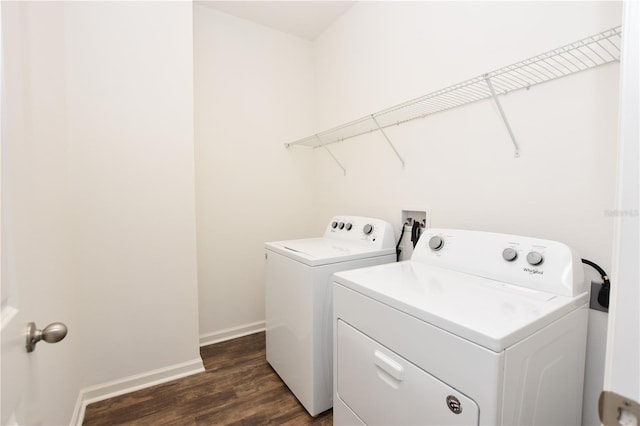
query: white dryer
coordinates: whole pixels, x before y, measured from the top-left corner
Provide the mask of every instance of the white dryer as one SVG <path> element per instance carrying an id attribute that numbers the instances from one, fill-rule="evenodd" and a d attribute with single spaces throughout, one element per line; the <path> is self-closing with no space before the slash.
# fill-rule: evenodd
<path id="1" fill-rule="evenodd" d="M 565 245 L 557 242 L 511 235 L 431 228 L 423 233 L 410 261 L 343 272 L 334 274 L 334 425 L 580 425 L 587 327 L 588 295 L 579 258 Z"/>
<path id="2" fill-rule="evenodd" d="M 266 359 L 309 413 L 314 416 L 332 407 L 332 312 L 331 275 L 335 272 L 392 262 L 396 260 L 394 235 L 390 224 L 385 221 L 371 218 L 350 216 L 337 216 L 330 221 L 322 237 L 265 243 L 266 254 L 265 281 Z"/>

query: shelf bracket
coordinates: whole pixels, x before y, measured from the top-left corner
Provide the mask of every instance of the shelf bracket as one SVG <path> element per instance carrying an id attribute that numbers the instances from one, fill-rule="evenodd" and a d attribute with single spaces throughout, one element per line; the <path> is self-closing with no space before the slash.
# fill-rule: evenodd
<path id="1" fill-rule="evenodd" d="M 334 155 L 327 147 L 327 146 L 323 144 L 319 136 L 317 134 L 316 137 L 321 144 L 321 145 L 333 159 L 336 163 L 342 170 L 343 171 L 343 175 L 346 176 L 346 170 L 344 167 Z"/>
<path id="2" fill-rule="evenodd" d="M 508 132 L 510 136 L 515 149 L 514 157 L 517 158 L 520 156 L 520 151 L 519 146 L 516 139 L 509 122 L 507 118 L 495 91 L 488 74 L 484 74 L 483 76 L 491 93 L 491 95 L 497 107 L 503 121 Z"/>
<path id="3" fill-rule="evenodd" d="M 400 161 L 402 165 L 403 169 L 405 167 L 405 163 L 403 159 L 395 147 L 386 134 L 383 129 L 379 124 L 375 117 L 375 115 L 371 114 L 371 117 L 378 129 L 382 134 L 389 144 Z"/>

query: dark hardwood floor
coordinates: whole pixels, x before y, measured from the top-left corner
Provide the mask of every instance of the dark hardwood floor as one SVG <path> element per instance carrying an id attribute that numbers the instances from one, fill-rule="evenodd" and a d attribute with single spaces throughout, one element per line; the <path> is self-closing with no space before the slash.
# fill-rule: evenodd
<path id="1" fill-rule="evenodd" d="M 206 372 L 201 373 L 88 405 L 83 424 L 87 426 L 112 425 L 326 425 L 332 425 L 332 411 L 328 410 L 315 418 L 311 417 L 265 360 L 265 334 L 263 332 L 200 348 Z"/>

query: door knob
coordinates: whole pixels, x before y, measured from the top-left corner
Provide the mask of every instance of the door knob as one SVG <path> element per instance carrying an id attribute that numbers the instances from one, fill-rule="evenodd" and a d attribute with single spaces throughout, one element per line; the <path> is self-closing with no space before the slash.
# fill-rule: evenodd
<path id="1" fill-rule="evenodd" d="M 26 349 L 29 353 L 34 351 L 36 343 L 42 340 L 48 343 L 55 343 L 64 339 L 68 331 L 66 325 L 60 322 L 55 322 L 50 324 L 42 330 L 37 329 L 35 322 L 30 322 L 27 326 L 26 345 Z"/>

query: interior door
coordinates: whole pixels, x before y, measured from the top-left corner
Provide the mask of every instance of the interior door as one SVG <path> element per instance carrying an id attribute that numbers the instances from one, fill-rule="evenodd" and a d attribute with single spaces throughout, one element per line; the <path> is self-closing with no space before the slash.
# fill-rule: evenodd
<path id="1" fill-rule="evenodd" d="M 70 380 L 78 366 L 69 337 L 59 344 L 38 343 L 34 352 L 26 353 L 26 323 L 35 322 L 40 330 L 54 321 L 64 321 L 73 330 L 70 314 L 75 312 L 68 287 L 71 281 L 69 253 L 70 239 L 67 224 L 64 148 L 63 75 L 57 64 L 62 56 L 63 9 L 60 2 L 0 2 L 0 24 L 2 64 L 0 75 L 1 190 L 0 211 L 2 222 L 0 229 L 1 271 L 1 354 L 0 372 L 1 390 L 0 421 L 2 425 L 17 424 L 68 424 L 78 393 L 77 385 Z"/>
<path id="2" fill-rule="evenodd" d="M 0 67 L 0 117 L 0 140 L 2 148 L 0 155 L 0 183 L 2 190 L 2 196 L 0 200 L 0 215 L 1 219 L 0 236 L 1 243 L 0 248 L 1 306 L 1 359 L 0 368 L 1 388 L 0 423 L 4 425 L 23 424 L 34 415 L 28 415 L 28 407 L 36 404 L 29 404 L 28 387 L 32 380 L 29 368 L 29 360 L 25 346 L 25 336 L 27 317 L 19 302 L 17 283 L 15 279 L 14 247 L 12 236 L 12 228 L 11 189 L 8 183 L 11 179 L 8 175 L 8 168 L 4 163 L 9 156 L 7 141 L 22 131 L 23 117 L 7 115 L 8 108 L 7 101 L 14 93 L 7 93 L 6 69 L 8 54 L 15 55 L 19 53 L 18 47 L 19 43 L 10 42 L 7 34 L 17 34 L 11 26 L 18 23 L 18 10 L 14 8 L 6 8 L 4 4 L 0 8 L 0 46 L 2 46 L 2 67 Z M 10 126 L 6 120 L 10 118 L 15 120 Z"/>
<path id="3" fill-rule="evenodd" d="M 600 419 L 606 425 L 616 424 L 640 425 L 640 314 L 637 307 L 640 297 L 640 275 L 637 261 L 640 257 L 639 240 L 640 231 L 639 220 L 639 189 L 640 175 L 638 162 L 640 157 L 639 141 L 640 137 L 638 118 L 640 111 L 638 94 L 640 90 L 639 78 L 640 72 L 640 3 L 633 1 L 626 1 L 624 7 L 623 32 L 623 46 L 621 68 L 620 136 L 617 213 L 612 275 L 612 287 L 605 369 L 604 391 L 600 399 Z"/>
<path id="4" fill-rule="evenodd" d="M 19 310 L 8 302 L 2 306 L 2 338 L 1 387 L 1 393 L 0 420 L 2 425 L 25 424 L 23 419 L 34 417 L 27 414 L 28 401 L 27 390 L 27 385 L 31 382 L 25 348 L 25 319 L 23 311 Z M 6 280 L 3 275 L 3 285 Z M 5 273 L 6 266 L 1 272 Z M 5 293 L 3 288 L 3 298 Z"/>
<path id="5" fill-rule="evenodd" d="M 28 373 L 27 360 L 23 355 L 24 349 L 24 339 L 21 346 L 19 337 L 23 332 L 23 313 L 15 306 L 17 301 L 16 292 L 9 284 L 8 248 L 7 241 L 8 233 L 6 229 L 8 215 L 4 211 L 6 205 L 4 185 L 6 181 L 2 164 L 5 145 L 4 130 L 4 113 L 5 108 L 4 83 L 4 65 L 0 70 L 0 81 L 2 81 L 0 96 L 1 101 L 0 106 L 0 140 L 2 147 L 0 154 L 0 185 L 2 189 L 2 196 L 0 200 L 0 218 L 2 226 L 0 228 L 0 238 L 2 242 L 0 246 L 1 312 L 1 354 L 0 373 L 1 383 L 0 424 L 16 424 L 15 413 L 25 391 Z M 4 47 L 3 39 L 2 14 L 2 9 L 0 6 L 0 45 Z M 5 62 L 3 47 L 2 52 L 2 64 Z"/>

